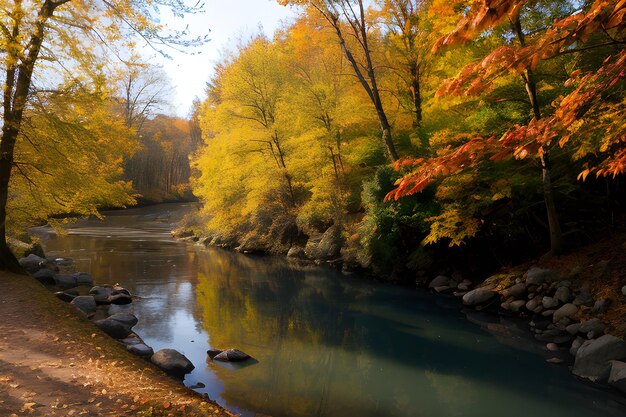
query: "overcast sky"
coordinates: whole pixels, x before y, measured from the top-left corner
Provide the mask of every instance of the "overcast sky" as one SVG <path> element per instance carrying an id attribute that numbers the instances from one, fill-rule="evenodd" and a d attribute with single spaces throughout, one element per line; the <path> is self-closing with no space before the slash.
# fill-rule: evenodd
<path id="1" fill-rule="evenodd" d="M 183 20 L 162 14 L 160 22 L 178 29 L 183 29 L 187 24 L 192 34 L 197 35 L 204 35 L 210 30 L 209 37 L 211 41 L 201 48 L 199 56 L 180 53 L 170 50 L 165 51 L 174 58 L 171 60 L 165 59 L 153 53 L 146 49 L 145 54 L 154 62 L 160 62 L 171 79 L 177 95 L 171 99 L 175 112 L 181 116 L 187 116 L 192 101 L 196 96 L 202 98 L 204 94 L 204 87 L 212 73 L 214 65 L 219 59 L 223 50 L 236 44 L 238 39 L 258 33 L 261 27 L 266 34 L 271 35 L 283 22 L 288 21 L 296 14 L 293 9 L 281 6 L 274 0 L 206 0 L 205 13 L 188 16 Z"/>

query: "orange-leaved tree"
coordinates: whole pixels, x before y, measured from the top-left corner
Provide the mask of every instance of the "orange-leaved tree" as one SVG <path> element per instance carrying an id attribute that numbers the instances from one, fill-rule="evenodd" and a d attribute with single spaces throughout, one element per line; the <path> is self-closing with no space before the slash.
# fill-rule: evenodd
<path id="1" fill-rule="evenodd" d="M 521 0 L 480 0 L 472 5 L 453 31 L 438 41 L 433 50 L 476 39 L 494 28 L 509 24 L 511 36 L 510 41 L 492 51 L 479 62 L 468 65 L 462 69 L 457 77 L 444 83 L 438 94 L 475 95 L 489 88 L 497 78 L 507 74 L 518 73 L 528 95 L 530 117 L 528 123 L 511 126 L 501 138 L 477 135 L 458 147 L 449 149 L 435 158 L 397 161 L 396 168 L 411 168 L 410 172 L 399 180 L 386 198 L 395 199 L 419 192 L 441 177 L 457 173 L 488 158 L 495 161 L 511 157 L 522 159 L 530 156 L 538 158 L 542 171 L 543 192 L 550 231 L 551 253 L 562 252 L 563 240 L 552 189 L 550 159 L 550 150 L 556 147 L 571 146 L 573 155 L 580 159 L 592 155 L 583 166 L 579 178 L 584 179 L 592 171 L 598 176 L 613 176 L 623 173 L 626 168 L 626 125 L 623 120 L 626 103 L 623 89 L 626 76 L 626 57 L 624 33 L 626 29 L 626 0 L 597 0 L 570 14 L 557 19 L 541 31 L 524 31 L 520 17 L 525 12 L 538 12 L 538 3 Z M 536 70 L 541 63 L 564 55 L 580 54 L 584 57 L 592 53 L 599 64 L 579 65 L 570 71 L 568 79 L 562 86 L 564 93 L 547 109 L 540 101 Z"/>

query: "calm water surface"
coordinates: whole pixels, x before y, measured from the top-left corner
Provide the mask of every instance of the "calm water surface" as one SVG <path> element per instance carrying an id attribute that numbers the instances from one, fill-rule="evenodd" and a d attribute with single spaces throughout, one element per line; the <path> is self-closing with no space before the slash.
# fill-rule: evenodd
<path id="1" fill-rule="evenodd" d="M 168 235 L 175 222 L 194 205 L 157 206 L 106 213 L 106 221 L 84 220 L 72 227 L 67 236 L 59 237 L 45 229 L 39 229 L 47 255 L 74 258 L 78 270 L 90 272 L 97 284 L 120 283 L 142 298 L 132 303 L 139 323 L 134 329 L 153 349 L 174 348 L 184 353 L 197 367 L 185 380 L 185 384 L 205 383 L 204 392 L 227 408 L 243 415 L 299 416 L 500 417 L 601 417 L 626 416 L 626 405 L 621 398 L 575 380 L 564 366 L 545 364 L 541 345 L 531 340 L 527 333 L 497 319 L 472 312 L 463 313 L 456 301 L 416 291 L 365 282 L 342 276 L 333 270 L 294 264 L 280 258 L 252 257 L 175 241 Z M 257 363 L 240 368 L 207 361 L 206 350 L 210 348 L 238 348 L 258 359 Z"/>

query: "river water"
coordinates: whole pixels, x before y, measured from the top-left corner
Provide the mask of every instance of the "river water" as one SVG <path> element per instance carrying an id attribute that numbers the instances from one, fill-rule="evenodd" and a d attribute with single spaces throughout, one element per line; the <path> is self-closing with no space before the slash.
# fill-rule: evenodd
<path id="1" fill-rule="evenodd" d="M 139 323 L 134 329 L 153 349 L 174 348 L 185 354 L 197 367 L 183 381 L 189 386 L 201 382 L 206 387 L 198 389 L 227 408 L 244 416 L 441 417 L 603 417 L 626 416 L 626 405 L 623 398 L 578 381 L 564 367 L 548 364 L 542 345 L 533 341 L 524 328 L 473 312 L 463 312 L 457 301 L 419 291 L 362 281 L 355 277 L 344 277 L 335 270 L 294 263 L 281 258 L 254 257 L 173 240 L 168 233 L 184 213 L 196 207 L 190 204 L 170 204 L 105 213 L 106 220 L 83 220 L 72 226 L 66 236 L 57 236 L 45 227 L 37 230 L 48 256 L 74 258 L 77 270 L 90 272 L 97 284 L 121 284 L 141 298 L 132 303 Z M 232 348 L 243 350 L 259 361 L 245 366 L 224 365 L 206 360 L 208 348 Z"/>

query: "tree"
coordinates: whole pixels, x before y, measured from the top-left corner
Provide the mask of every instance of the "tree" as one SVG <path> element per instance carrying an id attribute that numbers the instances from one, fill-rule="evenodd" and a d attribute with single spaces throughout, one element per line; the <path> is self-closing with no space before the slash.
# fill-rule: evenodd
<path id="1" fill-rule="evenodd" d="M 27 2 L 20 0 L 8 0 L 0 10 L 0 48 L 4 68 L 3 87 L 3 115 L 2 136 L 0 142 L 0 269 L 22 272 L 20 266 L 6 244 L 7 203 L 9 196 L 9 185 L 15 163 L 14 154 L 20 135 L 24 115 L 32 89 L 33 76 L 42 50 L 51 55 L 63 50 L 70 54 L 90 53 L 95 39 L 99 39 L 106 47 L 115 40 L 133 32 L 145 39 L 155 48 L 168 44 L 182 45 L 197 44 L 204 39 L 185 40 L 178 34 L 166 34 L 160 25 L 152 21 L 152 8 L 146 3 L 127 0 L 107 1 L 96 3 L 79 0 L 42 0 Z M 178 14 L 197 11 L 197 7 L 189 7 L 181 2 L 157 1 L 152 4 L 170 6 Z M 70 63 L 59 63 L 66 68 L 71 68 Z M 86 41 L 79 46 L 81 38 Z"/>
<path id="2" fill-rule="evenodd" d="M 386 149 L 388 157 L 391 161 L 396 161 L 398 157 L 392 134 L 392 128 L 385 111 L 379 88 L 375 64 L 373 60 L 370 42 L 371 27 L 363 1 L 341 0 L 279 0 L 279 3 L 284 5 L 290 3 L 307 5 L 318 11 L 326 20 L 334 30 L 341 47 L 347 59 L 350 63 L 360 83 L 374 106 L 380 124 L 382 140 Z M 351 37 L 355 40 L 356 44 L 350 42 Z"/>
<path id="3" fill-rule="evenodd" d="M 563 147 L 574 138 L 586 143 L 578 146 L 586 149 L 585 154 L 592 153 L 588 135 L 609 135 L 598 150 L 610 154 L 598 168 L 589 167 L 580 173 L 583 179 L 594 169 L 598 175 L 614 175 L 624 172 L 624 165 L 620 164 L 623 147 L 620 143 L 624 133 L 623 124 L 617 120 L 615 110 L 623 109 L 622 98 L 616 91 L 626 77 L 623 67 L 624 61 L 624 40 L 620 38 L 626 26 L 626 3 L 616 1 L 596 1 L 577 13 L 564 13 L 541 30 L 530 34 L 523 30 L 521 22 L 524 10 L 531 10 L 538 5 L 526 5 L 523 1 L 484 0 L 475 4 L 452 32 L 438 41 L 436 48 L 465 42 L 476 38 L 486 31 L 509 24 L 517 44 L 511 42 L 495 49 L 479 62 L 466 66 L 457 77 L 444 84 L 439 94 L 461 94 L 470 95 L 490 88 L 498 77 L 511 72 L 520 75 L 527 93 L 531 114 L 528 123 L 511 126 L 502 138 L 475 136 L 462 145 L 432 159 L 400 162 L 397 166 L 418 166 L 413 171 L 399 180 L 396 189 L 389 193 L 388 198 L 397 198 L 418 192 L 438 178 L 462 171 L 468 167 L 479 163 L 486 157 L 496 161 L 511 156 L 522 159 L 532 154 L 539 159 L 542 171 L 543 190 L 550 230 L 551 252 L 556 254 L 562 250 L 563 241 L 553 198 L 549 155 L 552 147 Z M 597 67 L 571 71 L 569 78 L 561 87 L 567 92 L 557 99 L 551 112 L 545 116 L 538 94 L 536 67 L 560 56 L 584 53 L 592 50 L 602 56 Z M 609 116 L 609 122 L 591 122 L 591 129 L 580 129 L 590 115 L 597 115 L 600 111 Z M 606 113 L 607 107 L 611 107 L 613 111 Z M 614 102 L 608 106 L 606 100 Z"/>

